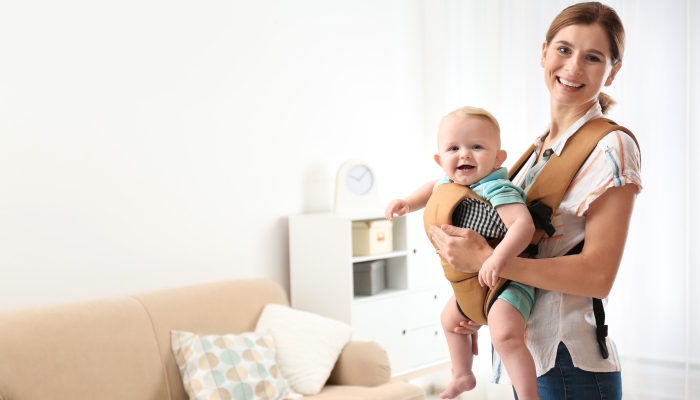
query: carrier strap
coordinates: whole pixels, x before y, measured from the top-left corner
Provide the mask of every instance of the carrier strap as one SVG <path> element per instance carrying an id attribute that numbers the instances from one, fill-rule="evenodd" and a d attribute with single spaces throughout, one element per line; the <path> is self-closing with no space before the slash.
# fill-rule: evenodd
<path id="1" fill-rule="evenodd" d="M 605 313 L 602 300 L 597 298 L 592 298 L 593 309 L 596 322 L 596 339 L 603 359 L 608 359 L 609 354 L 606 342 L 606 338 L 608 335 L 608 327 L 605 323 Z M 584 245 L 584 241 L 581 241 L 565 255 L 572 255 L 581 253 Z"/>
<path id="2" fill-rule="evenodd" d="M 574 177 L 585 161 L 595 148 L 600 140 L 612 131 L 622 131 L 628 134 L 635 142 L 639 146 L 634 135 L 627 129 L 606 118 L 599 118 L 586 122 L 576 133 L 569 137 L 559 156 L 553 153 L 530 187 L 527 192 L 527 204 L 537 229 L 530 244 L 537 245 L 546 232 L 550 237 L 555 233 L 551 221 L 552 213 L 557 210 Z M 535 150 L 536 146 L 532 145 L 509 170 L 509 179 L 512 181 L 518 173 L 525 165 Z M 529 253 L 530 257 L 537 253 Z"/>
<path id="3" fill-rule="evenodd" d="M 603 305 L 601 299 L 593 298 L 592 299 L 594 314 L 596 321 L 596 334 L 597 340 L 601 354 L 602 358 L 607 359 L 609 355 L 606 343 L 606 338 L 608 334 L 608 325 L 605 324 L 605 313 Z"/>

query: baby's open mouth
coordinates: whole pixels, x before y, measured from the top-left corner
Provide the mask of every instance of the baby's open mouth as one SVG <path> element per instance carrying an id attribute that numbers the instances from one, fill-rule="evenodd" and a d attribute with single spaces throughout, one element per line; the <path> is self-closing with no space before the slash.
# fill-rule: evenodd
<path id="1" fill-rule="evenodd" d="M 474 167 L 470 165 L 462 165 L 460 166 L 456 169 L 464 171 L 473 169 Z"/>

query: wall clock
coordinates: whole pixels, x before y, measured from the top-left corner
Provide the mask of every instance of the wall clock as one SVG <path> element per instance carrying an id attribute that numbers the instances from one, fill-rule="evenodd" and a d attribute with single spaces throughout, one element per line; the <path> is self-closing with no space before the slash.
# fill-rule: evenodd
<path id="1" fill-rule="evenodd" d="M 349 160 L 342 164 L 337 173 L 334 212 L 338 214 L 363 213 L 381 213 L 381 205 L 379 199 L 376 175 L 371 167 L 367 163 L 357 160 Z"/>

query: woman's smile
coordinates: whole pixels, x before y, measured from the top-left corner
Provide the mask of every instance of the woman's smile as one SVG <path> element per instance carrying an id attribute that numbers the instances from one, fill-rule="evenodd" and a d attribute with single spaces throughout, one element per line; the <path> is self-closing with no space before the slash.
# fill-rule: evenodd
<path id="1" fill-rule="evenodd" d="M 567 89 L 577 89 L 581 88 L 586 85 L 580 83 L 574 82 L 576 81 L 566 79 L 562 77 L 558 77 L 558 82 Z"/>

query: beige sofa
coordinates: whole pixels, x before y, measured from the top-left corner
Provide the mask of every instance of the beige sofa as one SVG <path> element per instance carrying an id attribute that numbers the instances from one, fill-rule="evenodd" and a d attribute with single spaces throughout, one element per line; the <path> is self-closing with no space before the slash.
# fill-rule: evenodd
<path id="1" fill-rule="evenodd" d="M 202 333 L 239 333 L 253 330 L 264 306 L 268 304 L 289 304 L 284 290 L 275 282 L 264 279 L 245 279 L 165 290 L 127 297 L 92 301 L 0 313 L 0 400 L 32 400 L 45 399 L 186 400 L 187 396 L 170 345 L 170 330 L 181 330 Z M 424 399 L 422 388 L 403 382 L 390 382 L 390 365 L 385 351 L 374 342 L 350 342 L 343 351 L 326 385 L 318 396 L 305 397 L 313 400 L 334 399 L 360 399 L 415 400 Z"/>

